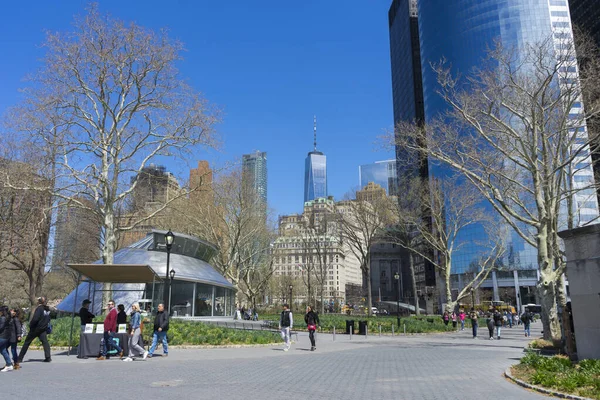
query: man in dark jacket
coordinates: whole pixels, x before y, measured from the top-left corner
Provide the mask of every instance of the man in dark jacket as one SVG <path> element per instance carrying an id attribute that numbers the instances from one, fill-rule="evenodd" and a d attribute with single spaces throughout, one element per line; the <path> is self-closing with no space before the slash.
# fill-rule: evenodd
<path id="1" fill-rule="evenodd" d="M 503 316 L 497 309 L 493 314 L 493 318 L 497 333 L 497 339 L 500 340 L 501 338 L 501 329 L 504 321 Z"/>
<path id="2" fill-rule="evenodd" d="M 84 299 L 86 300 L 83 300 L 81 309 L 79 310 L 79 314 L 81 325 L 82 332 L 85 328 L 85 325 L 88 324 L 92 323 L 94 318 L 96 316 L 89 311 L 89 306 L 92 302 L 88 299 Z"/>
<path id="3" fill-rule="evenodd" d="M 19 364 L 21 364 L 28 349 L 31 343 L 35 338 L 39 338 L 43 346 L 45 359 L 44 362 L 51 362 L 50 346 L 47 339 L 47 330 L 50 323 L 50 312 L 49 308 L 46 304 L 46 298 L 41 296 L 38 300 L 38 305 L 34 312 L 29 325 L 29 332 L 19 354 Z"/>
<path id="4" fill-rule="evenodd" d="M 167 357 L 168 355 L 167 333 L 169 328 L 169 318 L 167 314 L 164 310 L 164 305 L 159 303 L 158 307 L 158 311 L 154 321 L 154 329 L 152 343 L 147 357 L 152 357 L 154 352 L 156 349 L 159 340 L 161 340 L 163 348 L 163 356 Z"/>

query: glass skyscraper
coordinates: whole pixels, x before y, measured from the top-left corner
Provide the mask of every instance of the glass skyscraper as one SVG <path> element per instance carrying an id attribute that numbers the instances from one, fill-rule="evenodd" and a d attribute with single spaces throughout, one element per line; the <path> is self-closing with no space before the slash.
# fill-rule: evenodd
<path id="1" fill-rule="evenodd" d="M 373 182 L 379 185 L 386 190 L 386 195 L 397 195 L 396 185 L 397 181 L 396 160 L 387 160 L 383 161 L 379 161 L 374 163 L 359 166 L 359 176 L 360 188 L 363 189 L 369 182 Z"/>
<path id="2" fill-rule="evenodd" d="M 256 151 L 256 152 L 249 154 L 244 154 L 242 157 L 242 167 L 243 179 L 248 185 L 254 189 L 257 195 L 261 197 L 265 205 L 267 204 L 267 153 L 265 152 Z"/>
<path id="3" fill-rule="evenodd" d="M 304 196 L 304 202 L 310 201 L 319 198 L 327 198 L 327 171 L 326 156 L 321 152 L 315 150 L 308 153 L 305 162 Z"/>
<path id="4" fill-rule="evenodd" d="M 446 105 L 437 92 L 438 88 L 437 77 L 431 66 L 444 58 L 448 61 L 454 72 L 459 71 L 463 75 L 469 73 L 482 62 L 488 49 L 493 48 L 495 39 L 505 48 L 523 49 L 528 44 L 541 41 L 554 35 L 555 40 L 572 36 L 568 4 L 567 0 L 394 0 L 390 12 L 390 33 L 394 110 L 394 121 L 416 119 L 412 114 L 413 108 L 420 109 L 419 97 L 410 93 L 413 88 L 415 92 L 422 83 L 424 120 L 428 121 L 446 110 Z M 481 250 L 474 244 L 483 233 L 480 227 L 474 226 L 465 230 L 460 238 L 466 245 L 453 257 L 453 273 L 460 274 L 467 271 L 470 263 L 478 258 Z M 506 264 L 512 270 L 538 269 L 535 249 L 527 245 L 517 234 L 512 234 Z M 591 216 L 597 213 L 597 204 L 583 211 Z M 593 174 L 589 168 L 577 173 L 581 175 Z M 416 58 L 420 58 L 420 72 L 415 70 Z M 415 53 L 415 41 L 419 42 L 420 55 Z M 443 173 L 442 169 L 434 171 L 430 164 L 429 173 Z M 416 19 L 418 26 L 417 34 L 412 28 Z M 392 22 L 392 10 L 401 16 L 396 15 Z"/>
<path id="5" fill-rule="evenodd" d="M 313 151 L 309 152 L 305 161 L 304 197 L 304 202 L 310 201 L 319 198 L 327 198 L 327 169 L 326 156 L 321 152 L 317 150 L 317 137 L 316 116 L 314 116 L 314 124 L 313 128 L 314 140 L 314 146 Z"/>

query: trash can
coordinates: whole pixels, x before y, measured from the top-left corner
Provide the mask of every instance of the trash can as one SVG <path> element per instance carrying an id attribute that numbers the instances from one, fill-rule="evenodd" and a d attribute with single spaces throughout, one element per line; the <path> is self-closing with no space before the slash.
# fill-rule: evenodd
<path id="1" fill-rule="evenodd" d="M 347 320 L 346 323 L 346 334 L 354 333 L 354 320 Z"/>
<path id="2" fill-rule="evenodd" d="M 366 335 L 367 327 L 368 322 L 365 320 L 361 320 L 363 321 L 359 321 L 359 330 L 358 334 L 361 335 Z"/>

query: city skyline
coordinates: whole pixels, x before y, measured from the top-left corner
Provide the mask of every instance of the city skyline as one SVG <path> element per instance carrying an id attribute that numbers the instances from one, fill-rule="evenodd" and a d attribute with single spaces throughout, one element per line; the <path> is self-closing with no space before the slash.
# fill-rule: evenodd
<path id="1" fill-rule="evenodd" d="M 319 115 L 319 130 L 328 133 L 319 139 L 319 149 L 328 156 L 328 194 L 340 199 L 356 188 L 356 167 L 360 165 L 392 157 L 391 152 L 377 151 L 376 138 L 392 128 L 388 34 L 385 22 L 389 5 L 385 2 L 368 4 L 358 1 L 345 2 L 346 7 L 314 1 L 303 2 L 303 7 L 272 1 L 256 5 L 182 2 L 167 5 L 158 1 L 135 0 L 125 3 L 100 3 L 99 10 L 127 22 L 132 21 L 151 29 L 169 28 L 169 35 L 185 44 L 184 59 L 177 66 L 190 85 L 203 93 L 207 100 L 222 110 L 222 122 L 217 126 L 223 145 L 220 151 L 199 153 L 195 159 L 175 164 L 159 157 L 154 163 L 165 166 L 183 183 L 199 160 L 208 160 L 217 177 L 223 167 L 240 163 L 242 155 L 258 149 L 269 153 L 269 205 L 278 214 L 301 212 L 303 204 L 304 159 L 312 141 L 311 118 L 315 114 Z M 89 2 L 81 0 L 66 0 L 58 6 L 41 1 L 32 1 L 26 5 L 6 4 L 0 20 L 0 45 L 3 53 L 12 55 L 9 62 L 0 65 L 0 114 L 4 114 L 22 98 L 18 90 L 26 86 L 24 76 L 35 72 L 43 55 L 44 31 L 71 31 L 74 15 L 83 15 Z"/>

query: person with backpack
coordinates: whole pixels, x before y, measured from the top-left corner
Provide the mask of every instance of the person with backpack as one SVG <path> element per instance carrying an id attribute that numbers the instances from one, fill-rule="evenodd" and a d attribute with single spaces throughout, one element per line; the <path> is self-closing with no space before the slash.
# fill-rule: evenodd
<path id="1" fill-rule="evenodd" d="M 25 355 L 32 341 L 37 338 L 41 341 L 44 351 L 44 362 L 52 362 L 50 348 L 47 336 L 51 332 L 50 319 L 50 310 L 46 303 L 47 302 L 46 297 L 38 297 L 38 305 L 35 310 L 32 318 L 29 324 L 29 331 L 19 354 L 18 359 L 20 364 L 22 363 Z"/>
<path id="2" fill-rule="evenodd" d="M 477 339 L 478 323 L 478 316 L 477 312 L 473 309 L 472 308 L 469 317 L 471 321 L 472 327 L 473 339 Z"/>
<path id="3" fill-rule="evenodd" d="M 23 328 L 22 323 L 20 319 L 20 311 L 17 307 L 10 310 L 10 336 L 9 343 L 13 359 L 13 365 L 15 370 L 21 369 L 20 368 L 18 357 L 17 347 L 18 343 L 22 340 L 23 334 Z"/>
<path id="4" fill-rule="evenodd" d="M 497 340 L 501 340 L 501 329 L 503 325 L 505 317 L 497 310 L 496 310 L 493 315 L 494 324 L 496 328 L 497 336 Z"/>
<path id="5" fill-rule="evenodd" d="M 494 338 L 494 321 L 492 313 L 491 312 L 487 314 L 486 323 L 489 333 L 489 340 L 493 340 Z"/>
<path id="6" fill-rule="evenodd" d="M 316 349 L 315 332 L 317 327 L 320 323 L 319 318 L 317 313 L 313 311 L 311 306 L 307 306 L 306 313 L 304 319 L 307 325 L 307 328 L 309 332 L 309 336 L 311 343 L 311 351 L 317 350 Z"/>
<path id="7" fill-rule="evenodd" d="M 521 320 L 524 326 L 525 337 L 529 337 L 531 336 L 530 331 L 530 325 L 532 321 L 532 318 L 529 312 L 527 311 L 521 316 Z"/>
<path id="8" fill-rule="evenodd" d="M 8 312 L 8 308 L 5 306 L 0 306 L 0 352 L 5 360 L 5 364 L 4 368 L 0 370 L 0 372 L 5 372 L 12 371 L 14 368 L 10 358 L 9 351 L 8 353 L 10 334 L 10 316 Z"/>
<path id="9" fill-rule="evenodd" d="M 283 310 L 280 315 L 279 328 L 281 332 L 281 336 L 285 343 L 283 351 L 288 351 L 291 346 L 291 340 L 290 333 L 293 326 L 293 316 L 288 304 L 283 304 Z"/>

